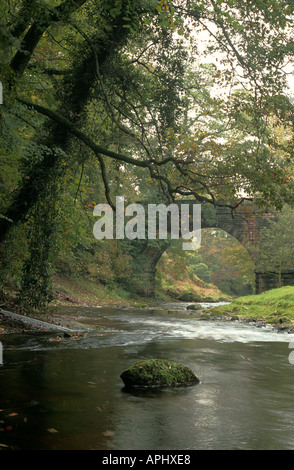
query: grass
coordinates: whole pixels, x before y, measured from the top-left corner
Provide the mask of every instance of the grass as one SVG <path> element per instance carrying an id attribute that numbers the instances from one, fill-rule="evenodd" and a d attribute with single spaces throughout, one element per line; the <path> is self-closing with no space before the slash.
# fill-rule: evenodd
<path id="1" fill-rule="evenodd" d="M 53 283 L 55 299 L 51 305 L 56 306 L 70 305 L 75 306 L 86 305 L 94 307 L 100 306 L 105 307 L 130 306 L 139 307 L 147 307 L 156 303 L 169 302 L 177 300 L 181 301 L 216 301 L 227 300 L 230 298 L 221 292 L 214 286 L 206 284 L 200 281 L 196 283 L 187 276 L 182 280 L 169 280 L 172 282 L 167 283 L 165 277 L 161 283 L 157 282 L 154 296 L 150 298 L 143 297 L 133 292 L 128 291 L 121 286 L 116 284 L 110 285 L 104 285 L 88 278 L 79 277 L 74 275 L 56 274 L 53 279 Z"/>
<path id="2" fill-rule="evenodd" d="M 137 306 L 144 306 L 146 301 L 138 296 L 132 294 L 121 287 L 116 285 L 112 286 L 108 286 L 80 277 L 59 275 L 55 275 L 53 281 L 55 300 L 51 304 L 58 306 L 67 305 L 78 306 L 85 305 L 93 307 L 101 306 L 106 307 L 128 306 L 130 304 Z"/>
<path id="3" fill-rule="evenodd" d="M 284 287 L 275 289 L 256 295 L 252 295 L 235 299 L 229 305 L 217 307 L 210 310 L 210 314 L 217 316 L 230 316 L 245 320 L 259 320 L 267 322 L 265 323 L 277 324 L 294 325 L 294 286 L 286 286 Z"/>
<path id="4" fill-rule="evenodd" d="M 104 285 L 98 282 L 81 277 L 70 275 L 54 275 L 53 288 L 55 299 L 51 305 L 52 307 L 67 306 L 71 306 L 112 307 L 139 307 L 137 308 L 152 306 L 156 303 L 167 302 L 173 301 L 175 298 L 163 290 L 157 289 L 153 297 L 148 298 L 129 291 L 117 284 L 109 285 Z"/>
<path id="5" fill-rule="evenodd" d="M 161 296 L 165 294 L 180 301 L 185 301 L 194 302 L 201 301 L 214 302 L 230 300 L 230 296 L 222 292 L 215 286 L 213 284 L 207 283 L 198 278 L 195 274 L 190 275 L 188 266 L 183 266 L 177 267 L 173 260 L 165 260 L 165 264 L 164 269 L 157 269 L 156 280 L 156 290 Z"/>

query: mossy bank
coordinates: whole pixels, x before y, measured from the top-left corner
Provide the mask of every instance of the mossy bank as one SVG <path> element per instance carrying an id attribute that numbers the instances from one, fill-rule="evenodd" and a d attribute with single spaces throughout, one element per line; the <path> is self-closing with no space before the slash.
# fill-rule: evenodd
<path id="1" fill-rule="evenodd" d="M 210 317 L 217 317 L 228 318 L 233 320 L 254 321 L 258 321 L 269 324 L 278 325 L 282 328 L 294 327 L 294 286 L 287 286 L 275 289 L 256 295 L 251 295 L 234 299 L 230 304 L 216 307 L 209 310 Z"/>

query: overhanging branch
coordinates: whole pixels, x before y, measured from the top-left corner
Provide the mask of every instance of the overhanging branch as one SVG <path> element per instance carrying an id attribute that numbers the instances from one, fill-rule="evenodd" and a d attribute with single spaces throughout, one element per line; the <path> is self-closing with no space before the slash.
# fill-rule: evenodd
<path id="1" fill-rule="evenodd" d="M 96 154 L 101 154 L 110 158 L 134 165 L 139 167 L 148 168 L 152 162 L 137 159 L 118 153 L 112 151 L 104 148 L 96 143 L 84 133 L 75 127 L 73 123 L 58 113 L 52 110 L 40 105 L 34 103 L 28 102 L 22 99 L 18 99 L 19 102 L 47 117 L 66 128 L 71 134 L 83 142 Z"/>
<path id="2" fill-rule="evenodd" d="M 196 200 L 209 203 L 216 206 L 227 207 L 235 210 L 240 205 L 240 201 L 232 204 L 228 204 L 216 201 L 214 197 L 211 199 L 200 195 L 192 189 L 184 193 L 179 188 L 173 189 L 168 178 L 158 173 L 155 169 L 170 162 L 175 163 L 177 167 L 182 162 L 171 157 L 167 157 L 166 159 L 159 161 L 152 159 L 144 160 L 136 159 L 120 153 L 114 152 L 97 144 L 83 132 L 76 128 L 74 124 L 66 118 L 58 113 L 41 105 L 29 102 L 19 98 L 18 101 L 28 107 L 51 119 L 62 126 L 91 149 L 98 158 L 101 164 L 101 155 L 103 155 L 113 159 L 119 161 L 143 168 L 145 168 L 149 170 L 152 177 L 163 182 L 167 185 L 169 192 L 172 197 L 175 193 L 187 196 L 188 194 L 194 196 Z M 102 166 L 101 166 L 103 179 L 106 177 L 104 163 L 102 159 Z M 107 198 L 109 198 L 109 193 L 106 186 L 105 186 Z M 183 163 L 187 163 L 185 160 Z"/>
<path id="3" fill-rule="evenodd" d="M 41 105 L 24 100 L 20 98 L 17 100 L 29 108 L 33 109 L 43 115 L 49 118 L 55 122 L 63 126 L 77 138 L 86 144 L 96 154 L 101 154 L 110 158 L 128 163 L 132 165 L 137 166 L 144 168 L 149 168 L 153 164 L 157 166 L 161 166 L 173 161 L 175 159 L 171 156 L 159 161 L 152 159 L 144 160 L 136 159 L 120 153 L 114 152 L 101 146 L 97 144 L 90 138 L 84 133 L 75 127 L 73 123 L 66 118 L 60 114 Z"/>

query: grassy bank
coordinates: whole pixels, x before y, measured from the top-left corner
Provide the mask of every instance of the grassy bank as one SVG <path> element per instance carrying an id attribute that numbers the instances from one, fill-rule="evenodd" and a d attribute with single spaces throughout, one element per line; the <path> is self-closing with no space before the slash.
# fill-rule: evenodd
<path id="1" fill-rule="evenodd" d="M 286 326 L 294 326 L 294 287 L 290 286 L 287 286 L 275 289 L 256 295 L 252 295 L 235 299 L 228 305 L 214 308 L 210 310 L 210 313 L 215 316 L 230 316 L 234 319 L 264 321 L 262 322 L 273 324 L 282 324 Z"/>
<path id="2" fill-rule="evenodd" d="M 63 305 L 84 305 L 96 307 L 99 306 L 111 307 L 122 306 L 147 307 L 151 305 L 164 302 L 185 301 L 191 302 L 204 301 L 216 302 L 230 299 L 212 284 L 205 284 L 196 277 L 192 280 L 187 276 L 183 279 L 169 280 L 168 284 L 165 277 L 164 282 L 157 282 L 156 291 L 155 295 L 150 298 L 143 297 L 127 290 L 115 283 L 106 285 L 82 277 L 61 275 L 55 275 L 53 284 L 55 299 L 52 305 L 62 306 Z"/>
<path id="3" fill-rule="evenodd" d="M 161 296 L 165 295 L 169 296 L 174 300 L 193 302 L 214 302 L 227 301 L 231 299 L 229 295 L 222 292 L 219 288 L 212 284 L 202 280 L 196 275 L 192 273 L 184 258 L 180 256 L 171 256 L 165 255 L 159 262 L 156 274 L 156 292 Z"/>
<path id="4" fill-rule="evenodd" d="M 147 307 L 166 302 L 175 301 L 175 290 L 170 296 L 162 286 L 158 286 L 156 297 L 146 298 L 131 293 L 116 285 L 108 286 L 79 277 L 72 276 L 56 275 L 53 282 L 55 299 L 44 312 L 38 312 L 37 317 L 43 314 L 46 321 L 61 312 L 63 306 L 116 307 Z M 234 299 L 227 305 L 212 308 L 205 311 L 207 318 L 216 317 L 222 317 L 226 319 L 261 322 L 279 326 L 283 328 L 294 328 L 294 287 L 286 286 L 281 288 L 268 291 L 258 295 L 251 295 Z M 18 311 L 18 305 L 15 298 L 11 295 L 6 297 L 5 302 L 0 305 L 8 310 L 23 314 L 29 314 L 28 312 Z M 178 287 L 176 294 L 188 292 L 191 294 L 191 286 L 184 283 Z M 192 290 L 193 296 L 201 293 L 203 297 L 213 294 L 209 289 L 200 290 L 198 285 L 196 291 Z M 0 334 L 8 325 L 0 325 Z M 212 300 L 224 300 L 220 298 Z"/>
<path id="5" fill-rule="evenodd" d="M 104 285 L 85 278 L 72 276 L 56 275 L 53 281 L 53 287 L 55 299 L 51 305 L 56 306 L 73 305 L 71 306 L 111 307 L 126 306 L 130 305 L 140 307 L 148 306 L 148 299 L 143 299 L 142 297 L 132 294 L 116 284 L 112 285 Z"/>
<path id="6" fill-rule="evenodd" d="M 12 288 L 8 289 L 0 299 L 0 307 L 16 313 L 25 314 L 49 314 L 60 307 L 65 306 L 112 307 L 144 307 L 153 306 L 165 302 L 186 301 L 194 302 L 201 301 L 210 301 L 214 302 L 222 300 L 228 300 L 226 296 L 219 291 L 215 286 L 207 285 L 200 285 L 187 279 L 171 283 L 163 286 L 157 283 L 156 292 L 154 296 L 149 298 L 138 295 L 125 289 L 117 283 L 112 283 L 104 284 L 79 275 L 58 273 L 53 276 L 53 290 L 54 300 L 49 304 L 47 308 L 32 312 L 26 311 L 19 305 L 18 296 L 18 292 Z"/>

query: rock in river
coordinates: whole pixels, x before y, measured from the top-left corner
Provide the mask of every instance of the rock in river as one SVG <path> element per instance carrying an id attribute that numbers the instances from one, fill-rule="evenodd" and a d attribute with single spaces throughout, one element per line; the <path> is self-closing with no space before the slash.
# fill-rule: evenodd
<path id="1" fill-rule="evenodd" d="M 200 310 L 201 308 L 202 307 L 198 304 L 192 304 L 187 306 L 187 310 Z"/>
<path id="2" fill-rule="evenodd" d="M 123 372 L 120 376 L 127 388 L 150 388 L 173 387 L 178 386 L 191 385 L 199 383 L 199 380 L 192 370 L 181 364 L 173 361 L 160 359 L 149 359 L 147 360 L 142 360 L 135 363 L 129 368 Z"/>

